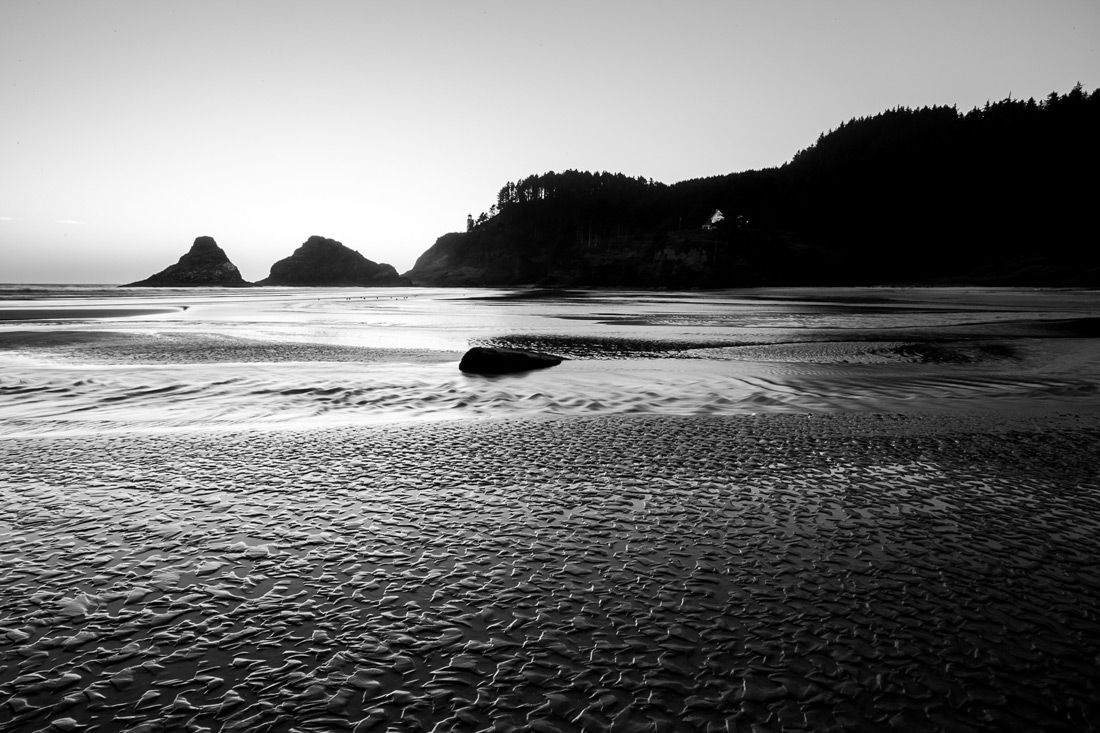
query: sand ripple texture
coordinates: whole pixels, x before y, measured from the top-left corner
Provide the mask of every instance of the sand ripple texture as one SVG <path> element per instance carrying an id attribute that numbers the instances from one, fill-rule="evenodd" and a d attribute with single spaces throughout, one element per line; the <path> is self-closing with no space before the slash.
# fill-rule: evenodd
<path id="1" fill-rule="evenodd" d="M 463 731 L 1096 730 L 1100 719 L 1100 427 L 1095 418 L 1065 416 L 983 422 L 976 418 L 852 415 L 679 418 L 650 416 L 445 422 L 307 431 L 195 433 L 6 440 L 0 474 L 0 731 Z"/>

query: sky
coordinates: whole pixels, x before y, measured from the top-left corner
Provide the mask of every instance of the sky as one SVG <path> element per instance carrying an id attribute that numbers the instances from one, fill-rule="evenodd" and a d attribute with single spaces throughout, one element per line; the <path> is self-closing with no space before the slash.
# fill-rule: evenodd
<path id="1" fill-rule="evenodd" d="M 327 236 L 403 273 L 444 233 L 465 230 L 466 216 L 489 210 L 503 184 L 534 174 L 571 169 L 618 172 L 669 182 L 781 165 L 839 123 L 899 106 L 956 105 L 962 112 L 990 101 L 1065 93 L 1080 81 L 1088 92 L 1100 86 L 1100 3 L 1095 0 L 853 0 L 501 1 L 263 0 L 97 0 L 93 2 L 5 0 L 0 4 L 0 283 L 122 283 L 142 279 L 178 261 L 198 235 L 213 236 L 247 280 L 259 280 L 311 235 Z"/>

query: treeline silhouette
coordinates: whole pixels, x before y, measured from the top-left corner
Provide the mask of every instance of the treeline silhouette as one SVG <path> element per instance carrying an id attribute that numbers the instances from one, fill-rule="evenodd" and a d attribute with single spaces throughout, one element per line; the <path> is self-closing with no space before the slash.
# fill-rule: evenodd
<path id="1" fill-rule="evenodd" d="M 898 108 L 840 124 L 780 167 L 685 181 L 671 185 L 615 173 L 573 171 L 535 175 L 502 186 L 491 209 L 470 220 L 469 232 L 443 236 L 409 273 L 415 280 L 437 284 L 542 284 L 701 287 L 745 285 L 967 282 L 983 284 L 1100 285 L 1100 256 L 1092 219 L 1098 192 L 1100 89 L 1088 94 L 1079 84 L 1066 94 L 1052 93 L 1041 101 L 1008 98 L 961 114 L 955 107 Z M 701 228 L 717 209 L 726 217 L 713 228 Z"/>

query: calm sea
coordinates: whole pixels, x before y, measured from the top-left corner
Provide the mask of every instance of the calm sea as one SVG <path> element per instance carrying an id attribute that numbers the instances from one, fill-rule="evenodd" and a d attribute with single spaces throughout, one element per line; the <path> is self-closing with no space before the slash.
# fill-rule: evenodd
<path id="1" fill-rule="evenodd" d="M 0 285 L 0 436 L 209 429 L 288 428 L 409 420 L 465 419 L 510 416 L 640 413 L 682 415 L 770 412 L 867 411 L 877 412 L 1094 411 L 1100 406 L 1100 296 L 1096 292 L 1007 289 L 784 289 L 683 292 L 560 291 L 460 289 L 122 289 L 108 285 Z M 517 375 L 490 377 L 464 375 L 456 366 L 465 349 L 483 343 L 532 348 L 568 357 L 559 367 Z"/>

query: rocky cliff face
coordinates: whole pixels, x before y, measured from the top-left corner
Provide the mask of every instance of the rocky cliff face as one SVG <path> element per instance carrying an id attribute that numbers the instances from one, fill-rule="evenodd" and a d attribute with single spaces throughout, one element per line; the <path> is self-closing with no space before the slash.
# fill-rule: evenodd
<path id="1" fill-rule="evenodd" d="M 405 275 L 418 285 L 446 287 L 506 287 L 528 285 L 551 287 L 629 287 L 652 288 L 729 287 L 753 285 L 764 278 L 766 263 L 753 261 L 748 250 L 757 244 L 744 237 L 735 242 L 720 240 L 710 232 L 692 231 L 660 235 L 609 237 L 592 246 L 563 244 L 552 240 L 540 240 L 524 233 L 502 229 L 444 235 L 422 255 Z"/>
<path id="2" fill-rule="evenodd" d="M 251 284 L 243 279 L 238 269 L 228 258 L 212 237 L 202 236 L 196 238 L 189 252 L 182 256 L 177 263 L 143 280 L 128 284 L 127 287 L 146 286 L 173 287 L 223 286 L 247 286 Z"/>
<path id="3" fill-rule="evenodd" d="M 411 281 L 400 276 L 392 265 L 381 263 L 375 263 L 337 241 L 316 235 L 311 237 L 289 256 L 273 264 L 269 276 L 257 284 L 262 285 L 311 286 L 385 286 L 408 285 Z"/>

